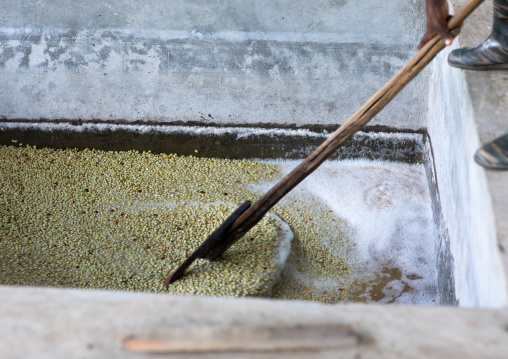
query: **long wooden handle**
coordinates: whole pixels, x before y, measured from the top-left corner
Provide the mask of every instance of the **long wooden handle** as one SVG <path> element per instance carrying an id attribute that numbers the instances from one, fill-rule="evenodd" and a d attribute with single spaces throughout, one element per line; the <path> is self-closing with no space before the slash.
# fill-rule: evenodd
<path id="1" fill-rule="evenodd" d="M 315 170 L 346 141 L 359 131 L 394 98 L 414 77 L 420 73 L 445 46 L 440 36 L 436 35 L 419 51 L 383 86 L 320 146 L 299 165 L 257 201 L 234 222 L 221 245 L 212 250 L 206 258 L 212 260 L 218 257 L 238 239 L 257 223 L 277 202 Z M 481 4 L 484 0 L 470 0 L 459 9 L 456 15 L 449 20 L 448 25 L 454 37 L 459 34 L 459 27 L 468 16 Z"/>

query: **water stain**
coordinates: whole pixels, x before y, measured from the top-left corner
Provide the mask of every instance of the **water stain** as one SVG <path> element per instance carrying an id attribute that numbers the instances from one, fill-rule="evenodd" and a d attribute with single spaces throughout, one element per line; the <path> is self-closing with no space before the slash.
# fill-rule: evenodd
<path id="1" fill-rule="evenodd" d="M 422 279 L 415 274 L 404 276 L 400 268 L 394 267 L 389 263 L 381 267 L 383 268 L 376 274 L 374 279 L 360 284 L 349 293 L 349 299 L 354 302 L 363 302 L 361 303 L 377 302 L 387 304 L 394 303 L 396 299 L 400 297 L 405 293 L 415 290 L 407 282 L 407 280 Z"/>

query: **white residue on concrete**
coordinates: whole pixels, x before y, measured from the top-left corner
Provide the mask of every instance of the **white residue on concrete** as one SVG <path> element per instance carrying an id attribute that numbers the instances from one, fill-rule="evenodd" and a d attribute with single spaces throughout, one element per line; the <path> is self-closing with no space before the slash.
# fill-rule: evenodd
<path id="1" fill-rule="evenodd" d="M 372 43 L 373 41 L 396 44 L 400 43 L 400 36 L 391 35 L 389 39 L 387 33 L 371 33 L 368 38 L 362 33 L 312 32 L 295 32 L 273 31 L 268 32 L 260 31 L 202 31 L 195 29 L 179 30 L 132 29 L 126 28 L 109 29 L 109 31 L 118 36 L 129 38 L 141 38 L 156 39 L 165 41 L 176 40 L 202 40 L 206 41 L 217 40 L 224 40 L 233 42 L 252 41 L 267 41 L 297 43 L 308 42 L 325 44 L 348 43 Z M 41 28 L 33 28 L 29 27 L 21 28 L 4 27 L 0 29 L 0 34 L 20 37 L 29 34 L 33 34 L 33 36 L 40 36 L 46 33 L 49 35 L 65 35 L 69 32 L 69 28 L 55 28 L 47 29 L 43 32 Z M 408 48 L 412 45 L 407 44 Z"/>

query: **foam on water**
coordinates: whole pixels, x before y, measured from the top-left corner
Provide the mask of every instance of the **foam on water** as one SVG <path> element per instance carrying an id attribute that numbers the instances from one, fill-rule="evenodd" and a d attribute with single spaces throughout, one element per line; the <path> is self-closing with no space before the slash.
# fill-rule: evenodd
<path id="1" fill-rule="evenodd" d="M 298 191 L 308 192 L 328 205 L 338 217 L 345 219 L 348 223 L 359 254 L 357 269 L 374 274 L 390 268 L 398 268 L 401 273 L 400 279 L 392 280 L 382 290 L 384 298 L 378 302 L 391 302 L 409 304 L 438 304 L 436 254 L 436 234 L 433 224 L 433 216 L 428 186 L 424 166 L 363 160 L 328 161 L 298 186 Z M 288 161 L 281 164 L 284 172 L 288 173 L 297 165 L 299 161 Z"/>
<path id="2" fill-rule="evenodd" d="M 141 134 L 150 133 L 162 133 L 166 134 L 177 133 L 188 133 L 196 136 L 211 135 L 220 136 L 226 134 L 236 134 L 238 138 L 261 135 L 266 136 L 284 136 L 307 137 L 321 138 L 325 139 L 329 137 L 330 132 L 326 131 L 314 131 L 306 129 L 256 128 L 230 127 L 211 127 L 193 126 L 159 125 L 120 124 L 110 123 L 83 123 L 79 125 L 65 122 L 4 122 L 0 124 L 0 130 L 17 129 L 25 130 L 36 129 L 42 131 L 49 131 L 82 132 L 91 131 L 101 133 L 108 131 L 122 130 Z M 359 131 L 353 137 L 366 136 L 372 139 L 396 139 L 400 141 L 422 141 L 423 135 L 415 133 L 383 133 L 365 132 Z"/>

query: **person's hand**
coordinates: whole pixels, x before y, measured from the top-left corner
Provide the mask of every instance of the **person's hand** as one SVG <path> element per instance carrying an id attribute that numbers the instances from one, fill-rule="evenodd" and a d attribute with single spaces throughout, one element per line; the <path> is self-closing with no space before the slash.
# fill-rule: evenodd
<path id="1" fill-rule="evenodd" d="M 425 35 L 422 38 L 420 43 L 417 49 L 420 49 L 431 39 L 437 34 L 439 34 L 447 46 L 448 45 L 452 45 L 453 37 L 448 29 L 447 22 L 450 17 L 449 12 L 448 4 L 446 0 L 426 0 L 426 6 L 427 28 Z"/>

